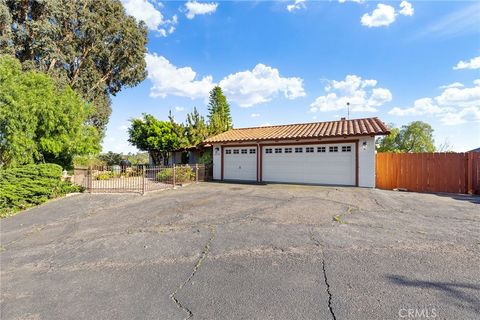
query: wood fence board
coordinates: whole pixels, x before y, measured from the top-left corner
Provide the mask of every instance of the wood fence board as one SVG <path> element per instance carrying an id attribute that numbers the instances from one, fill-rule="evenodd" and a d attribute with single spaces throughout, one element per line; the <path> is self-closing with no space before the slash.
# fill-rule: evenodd
<path id="1" fill-rule="evenodd" d="M 473 193 L 480 194 L 480 153 L 428 153 L 408 154 L 386 153 L 377 153 L 375 166 L 376 170 L 376 184 L 378 188 L 383 189 L 405 188 L 412 191 L 423 192 L 436 192 L 467 193 L 472 190 Z"/>

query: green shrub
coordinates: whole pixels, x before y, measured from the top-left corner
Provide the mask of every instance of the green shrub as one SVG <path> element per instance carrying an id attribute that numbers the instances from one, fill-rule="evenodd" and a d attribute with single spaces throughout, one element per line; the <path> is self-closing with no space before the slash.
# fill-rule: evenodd
<path id="1" fill-rule="evenodd" d="M 97 175 L 95 177 L 96 180 L 107 180 L 114 177 L 114 173 L 109 171 L 103 171 L 105 172 L 101 172 Z"/>
<path id="2" fill-rule="evenodd" d="M 13 214 L 21 210 L 44 202 L 50 199 L 64 195 L 68 193 L 81 191 L 80 187 L 73 185 L 69 182 L 61 181 L 62 169 L 59 165 L 53 164 L 40 164 L 38 165 L 28 165 L 0 170 L 0 217 L 2 218 Z"/>
<path id="3" fill-rule="evenodd" d="M 176 167 L 175 170 L 175 182 L 178 183 L 183 183 L 193 181 L 195 178 L 195 173 L 192 169 L 191 167 L 187 166 L 185 167 Z M 161 169 L 161 171 L 157 174 L 157 178 L 159 181 L 166 182 L 172 182 L 173 180 L 173 169 L 171 168 L 164 168 L 166 169 Z"/>
<path id="4" fill-rule="evenodd" d="M 158 180 L 164 182 L 168 182 L 172 181 L 173 171 L 171 168 L 166 168 L 164 169 L 159 169 L 162 170 L 158 172 L 157 177 Z"/>
<path id="5" fill-rule="evenodd" d="M 212 149 L 206 149 L 203 154 L 202 154 L 198 160 L 198 163 L 201 164 L 209 164 L 213 163 L 213 158 Z"/>

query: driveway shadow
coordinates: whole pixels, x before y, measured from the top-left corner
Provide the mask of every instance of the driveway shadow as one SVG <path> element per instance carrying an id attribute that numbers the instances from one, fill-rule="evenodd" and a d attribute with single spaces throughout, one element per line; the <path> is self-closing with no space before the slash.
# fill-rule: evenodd
<path id="1" fill-rule="evenodd" d="M 480 285 L 468 283 L 439 282 L 437 281 L 426 281 L 414 279 L 409 279 L 409 278 L 397 275 L 387 275 L 386 278 L 391 282 L 397 285 L 401 286 L 425 288 L 434 289 L 454 300 L 460 304 L 480 314 Z M 468 293 L 461 289 L 477 291 L 479 293 L 474 295 Z"/>
<path id="2" fill-rule="evenodd" d="M 480 196 L 478 195 L 457 194 L 446 193 L 436 193 L 436 195 L 442 197 L 447 197 L 456 200 L 464 201 L 468 201 L 475 204 L 480 204 Z"/>

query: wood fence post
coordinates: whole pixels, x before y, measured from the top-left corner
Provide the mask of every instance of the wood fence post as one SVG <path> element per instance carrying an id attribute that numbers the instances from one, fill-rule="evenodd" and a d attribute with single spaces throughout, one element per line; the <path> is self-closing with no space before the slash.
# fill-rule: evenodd
<path id="1" fill-rule="evenodd" d="M 473 194 L 473 178 L 474 174 L 473 169 L 473 154 L 469 152 L 467 154 L 466 152 L 467 159 L 466 172 L 466 183 L 467 181 L 466 189 L 466 193 L 469 194 Z"/>
<path id="2" fill-rule="evenodd" d="M 198 183 L 199 179 L 198 180 L 198 175 L 199 171 L 198 164 L 195 164 L 196 172 L 196 183 Z"/>

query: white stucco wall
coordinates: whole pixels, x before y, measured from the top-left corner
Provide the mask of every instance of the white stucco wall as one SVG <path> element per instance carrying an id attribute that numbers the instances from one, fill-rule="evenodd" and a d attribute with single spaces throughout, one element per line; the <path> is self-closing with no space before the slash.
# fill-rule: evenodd
<path id="1" fill-rule="evenodd" d="M 221 178 L 221 145 L 213 145 L 212 149 L 213 157 L 213 179 L 216 180 L 220 180 Z"/>
<path id="2" fill-rule="evenodd" d="M 358 145 L 359 145 L 359 187 L 375 187 L 375 137 L 360 137 Z M 364 142 L 366 142 L 366 146 L 364 146 Z"/>

